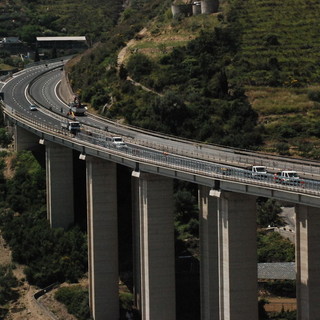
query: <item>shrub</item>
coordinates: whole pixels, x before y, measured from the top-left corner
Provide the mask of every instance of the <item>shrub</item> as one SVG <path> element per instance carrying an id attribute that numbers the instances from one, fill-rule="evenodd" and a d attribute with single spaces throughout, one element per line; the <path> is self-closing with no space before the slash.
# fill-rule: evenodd
<path id="1" fill-rule="evenodd" d="M 275 232 L 270 233 L 258 232 L 258 246 L 257 244 L 258 252 L 258 262 L 290 262 L 294 261 L 295 255 L 295 250 L 294 246 L 288 239 L 284 239 L 279 233 Z"/>
<path id="2" fill-rule="evenodd" d="M 280 143 L 276 143 L 275 147 L 277 151 L 280 155 L 289 155 L 289 147 L 288 143 L 282 142 L 278 142 Z"/>
<path id="3" fill-rule="evenodd" d="M 65 304 L 69 313 L 74 315 L 80 320 L 88 320 L 92 319 L 90 316 L 89 301 L 89 297 L 88 290 L 83 288 L 79 285 L 75 286 L 65 287 L 60 288 L 55 294 L 55 299 L 64 304 Z"/>
<path id="4" fill-rule="evenodd" d="M 133 304 L 133 294 L 129 292 L 120 292 L 120 305 L 122 309 L 126 310 L 130 310 Z"/>
<path id="5" fill-rule="evenodd" d="M 5 128 L 0 128 L 0 143 L 1 147 L 5 148 L 9 146 L 8 145 L 12 143 L 12 137 Z"/>
<path id="6" fill-rule="evenodd" d="M 309 90 L 308 93 L 308 98 L 313 101 L 320 102 L 320 90 Z"/>
<path id="7" fill-rule="evenodd" d="M 278 296 L 294 298 L 296 297 L 296 281 L 294 280 L 273 280 L 275 281 L 270 281 L 265 284 L 265 289 L 269 291 L 272 294 Z"/>
<path id="8" fill-rule="evenodd" d="M 130 75 L 135 79 L 133 80 L 139 81 L 145 76 L 150 74 L 152 70 L 153 66 L 153 64 L 151 60 L 146 56 L 145 55 L 140 53 L 136 53 L 130 57 L 126 66 L 127 69 L 129 74 Z"/>

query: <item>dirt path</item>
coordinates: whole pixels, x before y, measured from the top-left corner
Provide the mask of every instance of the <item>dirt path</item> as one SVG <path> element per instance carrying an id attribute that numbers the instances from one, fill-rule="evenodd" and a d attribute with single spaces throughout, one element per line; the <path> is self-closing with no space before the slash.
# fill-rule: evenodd
<path id="1" fill-rule="evenodd" d="M 15 264 L 16 268 L 12 271 L 20 283 L 20 286 L 16 288 L 19 294 L 19 299 L 11 303 L 9 307 L 9 312 L 4 320 L 52 320 L 41 306 L 41 305 L 45 306 L 55 314 L 57 320 L 75 320 L 76 318 L 68 313 L 64 305 L 58 302 L 54 298 L 54 290 L 40 298 L 39 297 L 40 306 L 35 299 L 34 294 L 40 289 L 30 285 L 25 280 L 25 276 L 23 272 L 23 266 Z M 0 264 L 11 264 L 12 262 L 11 253 L 0 233 Z"/>
<path id="2" fill-rule="evenodd" d="M 126 57 L 128 51 L 137 41 L 135 39 L 131 39 L 126 45 L 124 48 L 122 48 L 118 54 L 117 61 L 118 66 L 122 65 L 123 64 Z M 147 30 L 148 29 L 144 28 L 138 33 L 138 36 L 142 36 L 146 34 Z"/>

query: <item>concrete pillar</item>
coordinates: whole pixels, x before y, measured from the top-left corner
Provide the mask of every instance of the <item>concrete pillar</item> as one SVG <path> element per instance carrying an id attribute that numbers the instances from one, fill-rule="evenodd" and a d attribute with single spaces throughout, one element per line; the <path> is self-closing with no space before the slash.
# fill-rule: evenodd
<path id="1" fill-rule="evenodd" d="M 320 228 L 320 208 L 309 207 L 302 205 L 296 205 L 296 265 L 297 275 L 296 279 L 297 297 L 297 320 L 311 320 L 320 319 L 320 306 L 319 302 L 320 290 L 320 236 L 319 232 Z"/>
<path id="2" fill-rule="evenodd" d="M 204 14 L 208 14 L 217 12 L 219 8 L 219 0 L 202 0 L 201 3 L 201 13 Z"/>
<path id="3" fill-rule="evenodd" d="M 186 16 L 191 16 L 192 14 L 192 4 L 179 4 L 177 5 L 173 4 L 172 6 L 171 4 L 171 9 L 173 17 L 174 18 L 178 17 L 179 15 Z"/>
<path id="4" fill-rule="evenodd" d="M 258 319 L 257 279 L 257 256 L 256 233 L 256 204 L 255 197 L 229 192 L 222 192 L 218 202 L 218 219 L 219 241 L 219 265 L 220 295 L 219 299 L 220 307 L 220 320 L 239 320 Z"/>
<path id="5" fill-rule="evenodd" d="M 119 281 L 118 258 L 118 237 L 117 206 L 117 185 L 116 164 L 111 162 L 87 156 L 87 190 L 88 228 L 89 274 L 89 283 L 90 305 L 94 320 L 115 320 L 119 319 Z"/>
<path id="6" fill-rule="evenodd" d="M 136 202 L 139 207 L 139 215 L 136 219 L 139 224 L 139 235 L 135 235 L 140 242 L 139 248 L 140 253 L 141 301 L 141 310 L 142 320 L 175 320 L 175 278 L 174 255 L 174 238 L 173 215 L 173 184 L 172 179 L 154 175 L 141 173 L 137 185 L 138 190 Z"/>
<path id="7" fill-rule="evenodd" d="M 133 219 L 132 223 L 133 233 L 133 292 L 134 296 L 135 304 L 138 310 L 141 310 L 141 273 L 140 275 L 141 267 L 140 242 L 140 222 L 139 209 L 141 206 L 139 200 L 143 198 L 139 196 L 139 179 L 133 178 L 132 181 L 132 199 Z"/>
<path id="8" fill-rule="evenodd" d="M 200 269 L 201 319 L 204 320 L 219 320 L 219 295 L 218 260 L 218 236 L 217 211 L 218 199 L 209 195 L 210 188 L 203 186 L 199 186 L 199 211 L 200 233 Z"/>
<path id="9" fill-rule="evenodd" d="M 192 5 L 192 15 L 195 16 L 201 14 L 201 3 L 200 1 L 198 2 L 194 2 Z"/>
<path id="10" fill-rule="evenodd" d="M 74 223 L 74 194 L 73 171 L 73 150 L 59 145 L 47 142 L 46 145 L 46 165 L 47 211 L 48 219 L 52 227 L 59 227 L 66 228 Z"/>
<path id="11" fill-rule="evenodd" d="M 17 125 L 15 125 L 14 128 L 14 150 L 17 152 L 25 150 L 30 150 L 39 145 L 39 137 L 24 129 Z"/>

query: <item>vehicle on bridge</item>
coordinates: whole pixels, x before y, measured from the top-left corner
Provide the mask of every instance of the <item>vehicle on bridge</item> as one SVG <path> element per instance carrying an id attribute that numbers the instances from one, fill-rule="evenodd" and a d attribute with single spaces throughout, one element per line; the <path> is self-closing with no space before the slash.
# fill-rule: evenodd
<path id="1" fill-rule="evenodd" d="M 76 116 L 83 116 L 87 110 L 87 109 L 86 105 L 82 104 L 78 96 L 75 96 L 74 101 L 70 103 L 69 104 L 69 112 L 70 114 L 74 114 Z"/>
<path id="2" fill-rule="evenodd" d="M 111 142 L 111 146 L 119 149 L 127 148 L 127 146 L 123 140 L 122 137 L 116 136 L 114 137 L 106 138 Z"/>
<path id="3" fill-rule="evenodd" d="M 252 166 L 247 168 L 251 173 L 251 175 L 253 178 L 262 179 L 266 179 L 268 177 L 267 172 L 267 170 L 265 166 Z"/>
<path id="4" fill-rule="evenodd" d="M 292 171 L 286 170 L 284 171 L 280 171 L 275 173 L 274 176 L 274 180 L 277 184 L 278 183 L 289 185 L 304 185 L 304 181 L 299 177 L 296 171 Z"/>
<path id="5" fill-rule="evenodd" d="M 65 122 L 61 122 L 61 128 L 75 134 L 80 131 L 81 128 L 80 123 L 79 121 L 72 121 L 68 120 Z"/>

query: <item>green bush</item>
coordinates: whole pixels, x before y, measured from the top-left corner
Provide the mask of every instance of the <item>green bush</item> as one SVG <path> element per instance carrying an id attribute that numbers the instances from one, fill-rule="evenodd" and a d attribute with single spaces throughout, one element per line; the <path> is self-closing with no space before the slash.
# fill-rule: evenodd
<path id="1" fill-rule="evenodd" d="M 320 90 L 309 90 L 308 93 L 308 98 L 313 101 L 320 102 Z"/>
<path id="2" fill-rule="evenodd" d="M 276 232 L 266 233 L 262 232 L 258 232 L 258 242 L 257 246 L 258 250 L 258 262 L 262 263 L 263 262 L 291 262 L 295 260 L 295 250 L 294 246 L 288 239 L 284 239 L 280 234 Z"/>
<path id="3" fill-rule="evenodd" d="M 13 139 L 12 138 L 12 137 L 5 128 L 0 128 L 0 143 L 1 147 L 6 148 L 11 144 Z"/>
<path id="4" fill-rule="evenodd" d="M 13 274 L 12 269 L 13 271 L 13 266 L 11 265 L 0 265 L 0 306 L 3 306 L 11 300 L 15 300 L 19 296 L 18 292 L 13 289 L 18 286 L 18 281 L 16 278 Z"/>
<path id="5" fill-rule="evenodd" d="M 282 217 L 280 217 L 280 213 L 282 212 L 280 205 L 277 200 L 272 199 L 262 198 L 261 197 L 257 199 L 257 221 L 258 225 L 260 228 L 264 228 L 270 226 L 282 226 L 284 225 L 284 221 Z"/>
<path id="6" fill-rule="evenodd" d="M 145 55 L 140 53 L 136 53 L 136 54 L 130 56 L 130 57 L 126 66 L 126 68 L 129 74 L 134 80 L 139 81 L 145 76 L 149 75 L 152 71 L 153 65 L 152 61 L 146 56 Z"/>
<path id="7" fill-rule="evenodd" d="M 280 155 L 289 155 L 289 144 L 284 142 L 279 142 L 275 144 L 275 147 L 277 151 Z"/>
<path id="8" fill-rule="evenodd" d="M 284 297 L 295 298 L 296 296 L 296 281 L 294 280 L 274 280 L 272 281 L 268 281 L 264 286 L 265 289 L 273 295 L 278 296 Z"/>
<path id="9" fill-rule="evenodd" d="M 120 292 L 119 296 L 120 300 L 120 307 L 124 310 L 130 310 L 132 307 L 134 302 L 134 298 L 132 293 L 128 292 Z"/>
<path id="10" fill-rule="evenodd" d="M 74 315 L 80 320 L 91 320 L 89 305 L 89 297 L 88 290 L 81 287 L 77 285 L 78 286 L 65 287 L 59 288 L 55 295 L 55 299 L 64 304 L 65 304 L 69 313 Z"/>
<path id="11" fill-rule="evenodd" d="M 14 177 L 5 183 L 4 187 L 0 185 L 0 193 L 3 197 L 0 203 L 0 227 L 4 238 L 11 248 L 14 261 L 28 265 L 25 271 L 27 279 L 30 283 L 42 287 L 58 281 L 62 282 L 66 281 L 74 282 L 81 278 L 87 270 L 87 240 L 85 234 L 78 228 L 74 228 L 67 231 L 60 229 L 51 229 L 47 217 L 45 207 L 45 173 L 30 152 L 21 152 L 13 162 L 13 168 L 15 172 Z"/>

